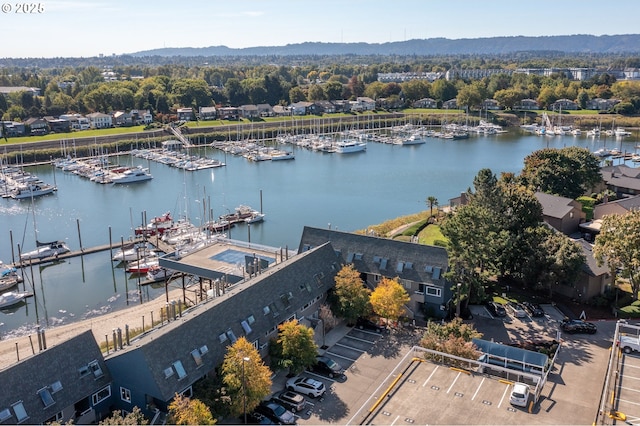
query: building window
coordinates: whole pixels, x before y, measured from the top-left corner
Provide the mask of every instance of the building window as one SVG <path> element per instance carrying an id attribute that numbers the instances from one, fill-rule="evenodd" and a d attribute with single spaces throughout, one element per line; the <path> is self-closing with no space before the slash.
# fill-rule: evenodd
<path id="1" fill-rule="evenodd" d="M 237 340 L 237 338 L 234 333 L 230 328 L 226 333 L 227 337 L 228 337 L 232 344 L 236 342 Z"/>
<path id="2" fill-rule="evenodd" d="M 190 398 L 194 397 L 193 396 L 193 391 L 192 386 L 190 386 L 184 390 L 180 393 L 183 397 Z"/>
<path id="3" fill-rule="evenodd" d="M 203 355 L 207 353 L 208 353 L 208 347 L 205 345 L 203 345 L 200 349 L 200 354 Z"/>
<path id="4" fill-rule="evenodd" d="M 186 371 L 183 366 L 180 360 L 173 362 L 173 367 L 174 367 L 178 375 L 178 379 L 180 380 L 186 377 L 187 375 Z"/>
<path id="5" fill-rule="evenodd" d="M 242 320 L 244 321 L 241 321 L 241 325 L 246 335 L 250 334 L 253 331 L 246 320 Z"/>
<path id="6" fill-rule="evenodd" d="M 55 402 L 48 388 L 46 387 L 41 389 L 36 393 L 40 396 L 45 408 L 50 406 L 54 404 Z"/>
<path id="7" fill-rule="evenodd" d="M 264 305 L 263 310 L 264 315 L 268 315 L 271 311 L 270 307 L 269 306 L 265 306 Z"/>
<path id="8" fill-rule="evenodd" d="M 203 363 L 202 358 L 199 349 L 196 349 L 192 351 L 191 354 L 198 368 L 199 367 L 203 365 Z"/>
<path id="9" fill-rule="evenodd" d="M 273 316 L 275 317 L 279 315 L 279 313 L 275 304 L 276 303 L 272 303 L 268 305 L 271 313 L 272 311 Z"/>
<path id="10" fill-rule="evenodd" d="M 29 417 L 27 414 L 22 401 L 19 401 L 12 405 L 13 410 L 17 419 L 17 422 L 20 423 L 24 421 Z"/>
<path id="11" fill-rule="evenodd" d="M 120 387 L 120 394 L 121 400 L 122 400 L 128 403 L 131 403 L 131 392 L 129 389 L 122 387 Z"/>
<path id="12" fill-rule="evenodd" d="M 1 411 L 0 412 L 0 422 L 2 422 L 10 418 L 12 415 L 9 409 L 7 408 L 6 408 Z"/>
<path id="13" fill-rule="evenodd" d="M 441 288 L 437 287 L 427 286 L 425 286 L 425 293 L 429 296 L 437 297 L 441 297 Z"/>
<path id="14" fill-rule="evenodd" d="M 111 390 L 110 385 L 107 385 L 107 386 L 92 395 L 92 405 L 94 406 L 98 404 L 111 396 Z"/>
<path id="15" fill-rule="evenodd" d="M 290 302 L 288 296 L 285 294 L 281 294 L 280 297 L 280 299 L 282 303 L 285 307 L 285 309 L 289 308 L 290 306 Z"/>
<path id="16" fill-rule="evenodd" d="M 164 370 L 165 378 L 166 380 L 174 374 L 173 368 L 171 367 L 169 367 Z"/>
<path id="17" fill-rule="evenodd" d="M 227 339 L 227 337 L 225 333 L 223 333 L 219 335 L 219 339 L 220 343 L 224 343 Z"/>
<path id="18" fill-rule="evenodd" d="M 50 418 L 45 421 L 44 424 L 61 423 L 61 422 L 63 418 L 63 413 L 64 412 L 60 411 Z M 1 417 L 0 420 L 1 421 L 2 421 Z"/>
<path id="19" fill-rule="evenodd" d="M 100 366 L 97 361 L 93 361 L 88 365 L 89 369 L 93 372 L 94 376 L 96 379 L 102 377 L 104 373 L 103 372 Z"/>
<path id="20" fill-rule="evenodd" d="M 63 389 L 62 385 L 60 381 L 56 381 L 50 385 L 51 392 L 54 393 L 55 393 Z"/>
<path id="21" fill-rule="evenodd" d="M 249 325 L 251 325 L 255 323 L 255 317 L 252 315 L 251 315 L 246 319 L 248 320 L 246 320 Z"/>
<path id="22" fill-rule="evenodd" d="M 78 370 L 80 377 L 83 377 L 89 374 L 90 372 L 89 367 L 87 366 L 82 366 L 82 367 L 78 369 Z"/>

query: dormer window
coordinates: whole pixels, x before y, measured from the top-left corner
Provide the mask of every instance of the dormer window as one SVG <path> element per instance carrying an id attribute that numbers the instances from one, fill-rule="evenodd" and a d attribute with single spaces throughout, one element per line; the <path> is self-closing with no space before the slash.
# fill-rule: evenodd
<path id="1" fill-rule="evenodd" d="M 39 389 L 37 393 L 40 397 L 43 403 L 45 408 L 46 408 L 56 403 L 52 396 L 50 391 L 49 391 L 48 387 L 44 387 L 46 388 Z"/>
<path id="2" fill-rule="evenodd" d="M 98 362 L 99 361 L 93 361 L 88 364 L 89 369 L 93 372 L 93 374 L 96 379 L 102 377 L 104 374 Z"/>

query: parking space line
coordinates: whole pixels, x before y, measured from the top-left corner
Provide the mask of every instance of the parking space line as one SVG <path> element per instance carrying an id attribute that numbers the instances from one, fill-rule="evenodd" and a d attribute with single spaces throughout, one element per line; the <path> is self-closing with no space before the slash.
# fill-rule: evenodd
<path id="1" fill-rule="evenodd" d="M 348 361 L 355 362 L 358 360 L 356 359 L 348 358 L 348 357 L 335 353 L 328 351 L 324 352 L 327 354 L 333 355 L 332 356 L 348 360 Z"/>
<path id="2" fill-rule="evenodd" d="M 393 426 L 399 418 L 400 416 L 398 415 L 391 424 L 391 426 Z"/>
<path id="3" fill-rule="evenodd" d="M 626 390 L 632 392 L 640 392 L 640 389 L 638 389 L 626 387 L 621 386 L 619 389 L 624 390 Z"/>
<path id="4" fill-rule="evenodd" d="M 423 387 L 425 387 L 427 383 L 435 373 L 439 366 L 436 366 L 432 372 L 429 376 L 425 381 L 422 386 Z"/>
<path id="5" fill-rule="evenodd" d="M 306 371 L 306 374 L 318 377 L 331 382 L 335 384 L 336 380 L 328 377 L 329 376 L 324 376 L 316 373 L 312 371 Z"/>
<path id="6" fill-rule="evenodd" d="M 461 373 L 459 371 L 458 373 L 448 389 L 446 393 L 448 394 L 453 387 L 459 377 L 460 377 Z"/>
<path id="7" fill-rule="evenodd" d="M 618 402 L 623 402 L 634 405 L 640 406 L 640 403 L 638 402 L 631 401 L 618 398 Z"/>
<path id="8" fill-rule="evenodd" d="M 640 377 L 636 376 L 634 376 L 622 374 L 621 377 L 625 379 L 634 380 L 640 380 Z"/>
<path id="9" fill-rule="evenodd" d="M 480 389 L 483 383 L 486 378 L 487 377 L 483 377 L 481 381 L 476 390 L 476 391 L 471 399 L 472 400 L 474 400 Z"/>
<path id="10" fill-rule="evenodd" d="M 341 344 L 339 343 L 335 343 L 335 346 L 343 347 L 348 349 L 356 351 L 362 353 L 366 352 L 366 350 L 362 350 L 357 348 L 346 345 Z"/>
<path id="11" fill-rule="evenodd" d="M 501 406 L 502 402 L 503 402 L 505 397 L 511 386 L 512 385 L 508 385 L 504 387 L 506 388 L 505 389 L 498 405 L 499 409 Z"/>
<path id="12" fill-rule="evenodd" d="M 372 341 L 348 335 L 344 336 L 349 339 L 351 339 L 365 343 L 374 344 L 375 342 L 376 341 Z M 375 334 L 373 335 L 379 336 L 379 334 Z M 371 334 L 373 334 L 372 332 Z"/>
<path id="13" fill-rule="evenodd" d="M 382 334 L 380 333 L 379 333 L 362 329 L 358 329 L 354 328 L 353 330 L 358 330 L 356 331 L 361 332 L 375 336 L 379 336 Z M 352 337 L 352 336 L 347 335 L 347 336 Z"/>

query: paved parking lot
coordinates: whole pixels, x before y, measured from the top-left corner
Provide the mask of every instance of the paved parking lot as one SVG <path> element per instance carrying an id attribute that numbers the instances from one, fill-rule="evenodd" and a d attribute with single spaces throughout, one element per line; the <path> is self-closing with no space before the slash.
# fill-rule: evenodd
<path id="1" fill-rule="evenodd" d="M 640 423 L 640 355 L 636 352 L 629 354 L 623 354 L 622 364 L 619 371 L 618 386 L 618 390 L 616 400 L 616 405 L 617 411 L 624 413 L 628 424 L 636 424 Z"/>
<path id="2" fill-rule="evenodd" d="M 382 335 L 366 331 L 345 328 L 341 335 L 331 341 L 325 353 L 346 368 L 345 377 L 336 381 L 310 372 L 303 373 L 324 382 L 328 390 L 322 399 L 307 398 L 307 409 L 297 414 L 299 424 L 509 424 L 592 424 L 597 414 L 615 323 L 599 321 L 597 334 L 562 336 L 563 344 L 556 363 L 543 390 L 539 401 L 530 414 L 527 409 L 512 407 L 508 400 L 512 384 L 479 373 L 469 374 L 429 362 L 411 362 L 413 354 L 410 349 L 418 343 L 422 330 L 398 330 Z M 551 339 L 557 337 L 558 326 L 563 317 L 562 313 L 548 305 L 545 318 L 493 318 L 483 307 L 474 314 L 473 322 L 485 339 L 504 343 L 525 340 Z M 640 385 L 640 358 L 636 358 L 637 381 Z M 274 382 L 274 390 L 280 390 L 282 385 Z M 392 392 L 385 393 L 393 383 Z M 629 375 L 633 367 L 629 364 Z M 636 413 L 640 413 L 640 404 Z"/>

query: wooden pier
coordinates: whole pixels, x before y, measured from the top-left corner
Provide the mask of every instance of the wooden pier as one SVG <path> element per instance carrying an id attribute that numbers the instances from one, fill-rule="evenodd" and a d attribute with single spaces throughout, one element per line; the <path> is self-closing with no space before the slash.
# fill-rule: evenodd
<path id="1" fill-rule="evenodd" d="M 51 256 L 37 259 L 33 259 L 21 260 L 12 264 L 11 267 L 22 268 L 32 265 L 39 265 L 43 264 L 96 253 L 111 250 L 117 250 L 122 247 L 122 243 L 118 243 L 116 244 L 107 244 L 86 248 L 81 248 L 80 250 L 72 251 L 55 256 Z M 130 240 L 126 240 L 125 245 L 141 243 L 146 241 L 164 253 L 169 253 L 174 250 L 173 246 L 163 241 L 159 238 L 151 237 L 149 240 L 142 237 L 138 237 Z"/>

